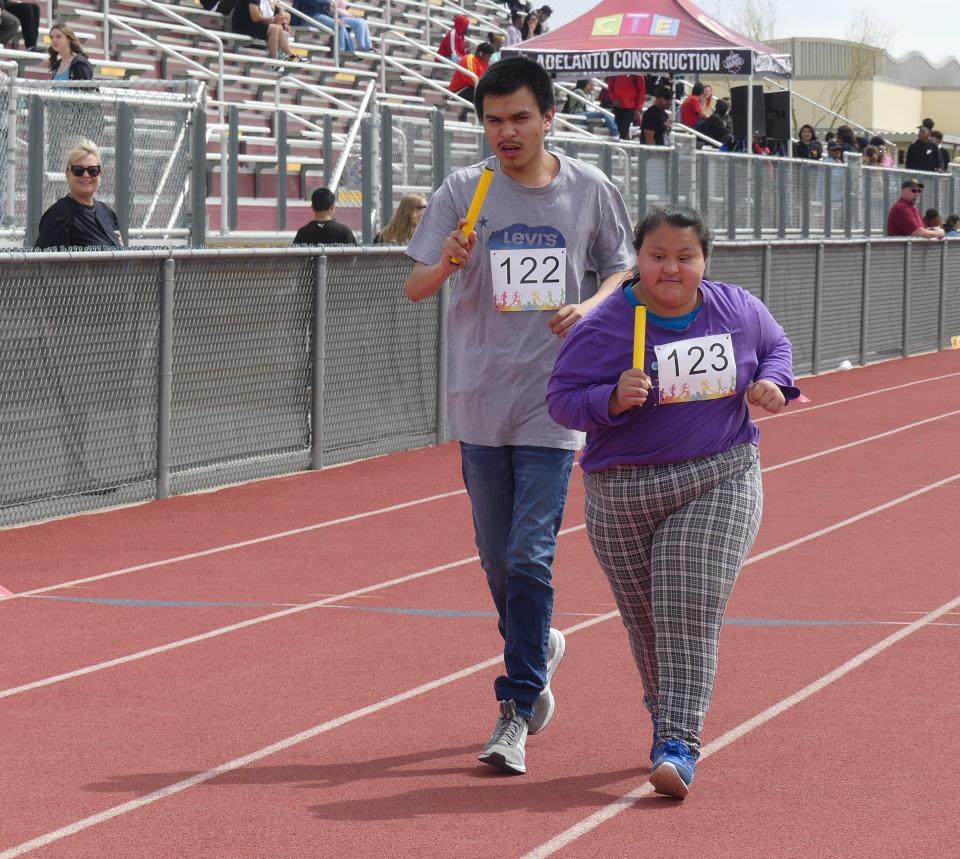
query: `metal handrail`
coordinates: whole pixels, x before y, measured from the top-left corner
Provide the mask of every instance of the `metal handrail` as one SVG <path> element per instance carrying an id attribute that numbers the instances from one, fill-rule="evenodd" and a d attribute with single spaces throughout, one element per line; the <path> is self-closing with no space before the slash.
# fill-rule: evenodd
<path id="1" fill-rule="evenodd" d="M 374 81 L 369 81 L 356 117 L 350 128 L 339 158 L 332 173 L 328 187 L 335 193 L 344 170 L 363 118 L 367 111 L 369 103 L 376 85 Z"/>
<path id="2" fill-rule="evenodd" d="M 688 133 L 713 146 L 719 150 L 723 144 L 682 123 L 676 122 L 673 126 L 674 129 Z"/>

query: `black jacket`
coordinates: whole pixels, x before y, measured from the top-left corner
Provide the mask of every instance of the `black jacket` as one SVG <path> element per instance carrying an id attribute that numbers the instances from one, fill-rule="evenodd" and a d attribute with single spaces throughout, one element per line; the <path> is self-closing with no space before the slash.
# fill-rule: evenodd
<path id="1" fill-rule="evenodd" d="M 75 56 L 71 62 L 69 69 L 69 80 L 93 80 L 93 68 L 86 56 L 80 54 Z M 51 75 L 55 75 L 59 70 L 59 63 L 51 71 Z"/>
<path id="2" fill-rule="evenodd" d="M 39 234 L 35 245 L 35 249 L 65 249 L 83 247 L 98 249 L 120 248 L 121 244 L 117 235 L 119 228 L 117 216 L 107 205 L 99 201 L 95 201 L 95 216 L 98 226 L 104 231 L 104 241 L 96 243 L 85 241 L 79 236 L 74 224 L 74 207 L 79 206 L 67 195 L 57 201 L 42 215 L 39 225 Z"/>

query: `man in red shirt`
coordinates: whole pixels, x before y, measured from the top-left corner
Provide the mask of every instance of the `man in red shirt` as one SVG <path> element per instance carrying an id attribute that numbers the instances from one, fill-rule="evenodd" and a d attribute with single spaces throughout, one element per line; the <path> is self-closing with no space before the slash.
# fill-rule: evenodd
<path id="1" fill-rule="evenodd" d="M 902 182 L 900 197 L 891 208 L 887 221 L 887 236 L 905 236 L 921 238 L 944 239 L 944 231 L 941 227 L 928 228 L 924 226 L 922 218 L 918 209 L 918 204 L 924 185 L 914 178 Z"/>
<path id="2" fill-rule="evenodd" d="M 474 100 L 476 84 L 490 66 L 490 59 L 495 49 L 489 42 L 481 42 L 473 54 L 468 54 L 460 59 L 458 66 L 476 75 L 476 79 L 458 69 L 454 73 L 449 86 L 449 90 L 471 102 Z M 460 121 L 466 121 L 467 113 L 467 107 L 461 111 Z"/>

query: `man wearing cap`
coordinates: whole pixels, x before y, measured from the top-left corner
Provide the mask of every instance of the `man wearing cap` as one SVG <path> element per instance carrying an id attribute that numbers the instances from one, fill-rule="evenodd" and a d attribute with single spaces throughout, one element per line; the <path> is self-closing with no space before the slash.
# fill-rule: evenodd
<path id="1" fill-rule="evenodd" d="M 941 239 L 945 238 L 943 228 L 937 227 L 929 228 L 924 226 L 923 221 L 917 206 L 924 187 L 916 178 L 906 180 L 902 183 L 900 196 L 891 208 L 887 221 L 887 235 L 892 237 L 899 236 L 906 236 L 918 238 Z"/>
<path id="2" fill-rule="evenodd" d="M 905 160 L 905 169 L 910 170 L 936 172 L 940 170 L 941 166 L 938 147 L 930 140 L 930 134 L 933 124 L 933 119 L 924 119 L 923 124 L 918 129 L 918 139 L 908 147 Z"/>

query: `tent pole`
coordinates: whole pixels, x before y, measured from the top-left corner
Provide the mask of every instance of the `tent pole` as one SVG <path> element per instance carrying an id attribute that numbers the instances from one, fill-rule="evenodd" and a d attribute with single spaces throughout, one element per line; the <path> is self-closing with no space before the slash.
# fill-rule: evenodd
<path id="1" fill-rule="evenodd" d="M 752 69 L 753 55 L 751 51 L 751 70 L 749 74 L 748 81 L 747 108 L 747 136 L 745 148 L 745 153 L 752 154 L 753 120 L 753 73 Z"/>
<path id="2" fill-rule="evenodd" d="M 793 124 L 792 103 L 793 99 L 792 86 L 792 78 L 787 78 L 788 102 L 788 141 L 786 142 L 787 150 L 787 157 L 792 157 Z"/>

